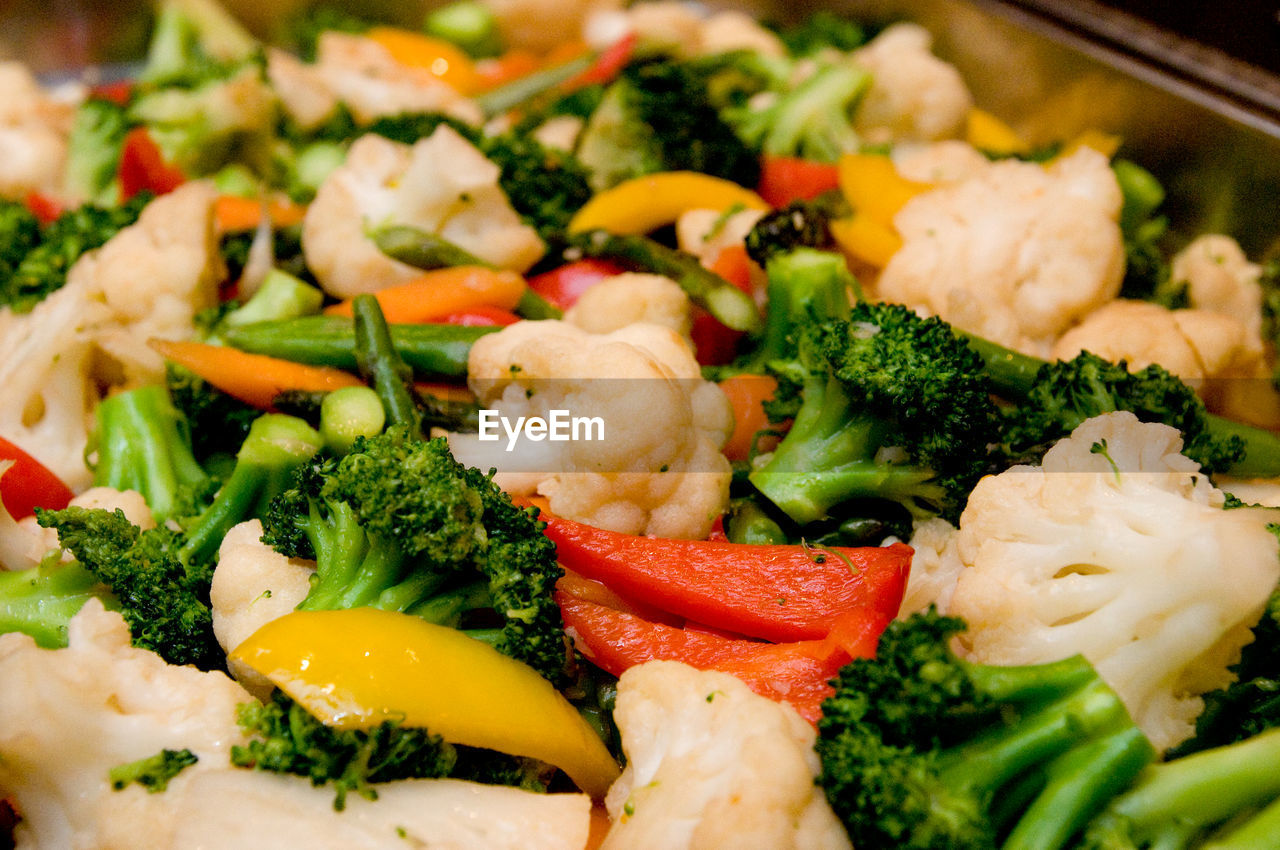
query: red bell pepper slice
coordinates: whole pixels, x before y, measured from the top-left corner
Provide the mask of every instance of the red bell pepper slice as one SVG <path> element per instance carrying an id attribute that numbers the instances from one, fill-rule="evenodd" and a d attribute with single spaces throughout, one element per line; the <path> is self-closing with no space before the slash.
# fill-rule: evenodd
<path id="1" fill-rule="evenodd" d="M 631 667 L 652 660 L 676 660 L 702 670 L 716 670 L 736 676 L 754 692 L 774 700 L 788 702 L 811 724 L 821 716 L 821 703 L 834 692 L 828 682 L 852 657 L 873 657 L 879 636 L 892 618 L 879 611 L 867 608 L 846 612 L 825 639 L 775 644 L 724 636 L 697 627 L 681 628 L 654 622 L 559 591 L 555 595 L 567 628 L 581 652 L 593 663 L 615 676 Z"/>
<path id="2" fill-rule="evenodd" d="M 573 305 L 583 293 L 602 280 L 622 273 L 626 270 L 618 265 L 609 261 L 593 259 L 583 259 L 565 265 L 544 273 L 529 278 L 527 282 L 530 289 L 560 309 L 567 309 Z"/>
<path id="3" fill-rule="evenodd" d="M 45 194 L 33 191 L 27 194 L 24 200 L 24 204 L 43 226 L 49 224 L 58 218 L 65 210 L 61 202 Z"/>
<path id="4" fill-rule="evenodd" d="M 726 327 L 702 308 L 695 305 L 690 336 L 694 345 L 697 361 L 703 365 L 721 365 L 731 362 L 736 355 L 738 344 L 744 334 Z M 709 269 L 749 295 L 753 293 L 751 274 L 752 263 L 743 245 L 729 245 L 722 249 Z"/>
<path id="5" fill-rule="evenodd" d="M 122 107 L 127 107 L 132 99 L 135 83 L 126 79 L 107 83 L 103 83 L 93 86 L 90 91 L 90 99 L 104 100 Z"/>
<path id="6" fill-rule="evenodd" d="M 144 190 L 160 196 L 172 191 L 187 180 L 181 170 L 165 162 L 163 153 L 144 127 L 135 127 L 127 133 L 123 144 L 118 171 L 122 197 L 127 200 Z"/>
<path id="7" fill-rule="evenodd" d="M 612 81 L 630 61 L 635 50 L 637 39 L 636 33 L 629 33 L 601 51 L 592 65 L 581 73 L 564 82 L 561 87 L 561 93 L 566 93 L 593 85 L 603 85 Z"/>
<path id="8" fill-rule="evenodd" d="M 794 545 L 758 545 L 716 541 L 692 541 L 625 535 L 545 514 L 547 536 L 556 543 L 558 558 L 566 567 L 587 578 L 599 581 L 623 596 L 719 629 L 768 640 L 789 641 L 823 638 L 829 634 L 843 613 L 865 607 L 892 619 L 900 607 L 913 552 L 904 543 L 883 547 L 816 549 Z"/>
<path id="9" fill-rule="evenodd" d="M 13 465 L 0 478 L 0 500 L 10 515 L 15 519 L 32 516 L 36 507 L 60 510 L 66 507 L 73 496 L 73 492 L 55 475 L 34 458 L 12 442 L 0 437 L 0 461 L 13 461 Z"/>
<path id="10" fill-rule="evenodd" d="M 517 323 L 521 318 L 514 313 L 501 308 L 488 306 L 476 306 L 468 309 L 439 316 L 430 321 L 434 324 L 445 324 L 467 326 L 506 326 Z"/>
<path id="11" fill-rule="evenodd" d="M 838 169 L 836 165 L 791 157 L 765 155 L 761 161 L 761 178 L 757 188 L 758 194 L 774 207 L 782 207 L 796 200 L 810 200 L 838 187 Z"/>

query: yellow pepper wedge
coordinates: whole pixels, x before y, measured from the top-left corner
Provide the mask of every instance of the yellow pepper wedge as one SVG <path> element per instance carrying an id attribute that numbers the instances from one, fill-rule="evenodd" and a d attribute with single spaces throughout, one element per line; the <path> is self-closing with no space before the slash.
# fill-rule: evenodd
<path id="1" fill-rule="evenodd" d="M 365 36 L 384 47 L 397 63 L 408 67 L 425 69 L 462 94 L 472 94 L 480 89 L 480 81 L 474 63 L 466 53 L 451 43 L 408 30 L 380 25 L 369 30 Z"/>
<path id="2" fill-rule="evenodd" d="M 1016 154 L 1025 153 L 1030 150 L 1030 145 L 1007 124 L 989 112 L 976 108 L 969 110 L 966 120 L 965 140 L 975 148 L 995 154 Z"/>
<path id="3" fill-rule="evenodd" d="M 867 154 L 847 154 L 840 159 L 838 165 L 838 180 L 841 191 L 855 211 L 892 230 L 894 216 L 911 199 L 934 188 L 933 184 L 913 181 L 899 175 L 890 158 L 886 156 Z"/>
<path id="4" fill-rule="evenodd" d="M 863 213 L 856 213 L 851 217 L 830 221 L 829 228 L 832 236 L 842 251 L 850 258 L 877 268 L 884 268 L 892 257 L 902 246 L 902 239 L 894 229 Z"/>
<path id="5" fill-rule="evenodd" d="M 622 235 L 643 234 L 674 222 L 685 212 L 694 209 L 727 210 L 735 206 L 768 212 L 770 205 L 756 193 L 725 179 L 690 171 L 677 171 L 653 174 L 630 179 L 597 194 L 576 213 L 569 225 L 570 233 L 601 229 Z"/>
<path id="6" fill-rule="evenodd" d="M 1115 155 L 1122 142 L 1122 138 L 1118 135 L 1110 134 L 1094 129 L 1084 131 L 1068 142 L 1054 158 L 1056 160 L 1071 155 L 1083 147 L 1091 148 L 1109 158 Z"/>
<path id="7" fill-rule="evenodd" d="M 368 608 L 345 610 L 292 612 L 263 626 L 229 656 L 259 672 L 324 723 L 339 729 L 368 729 L 388 719 L 399 719 L 407 726 L 424 727 L 452 743 L 486 748 L 541 760 L 561 768 L 582 790 L 599 799 L 619 774 L 618 766 L 594 731 L 565 698 L 531 668 L 454 629 L 431 624 L 408 615 Z"/>

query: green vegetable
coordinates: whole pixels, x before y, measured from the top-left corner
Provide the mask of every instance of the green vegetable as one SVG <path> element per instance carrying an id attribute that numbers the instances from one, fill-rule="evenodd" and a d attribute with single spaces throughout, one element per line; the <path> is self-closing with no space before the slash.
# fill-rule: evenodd
<path id="1" fill-rule="evenodd" d="M 453 459 L 443 439 L 424 441 L 402 426 L 393 426 L 381 435 L 358 441 L 343 459 L 318 459 L 300 475 L 294 487 L 275 501 L 264 523 L 264 541 L 286 555 L 316 559 L 318 567 L 312 589 L 299 608 L 311 610 L 370 606 L 452 621 L 460 616 L 457 599 L 479 607 L 464 618 L 477 628 L 501 625 L 497 649 L 530 665 L 555 682 L 563 679 L 566 660 L 561 620 L 551 594 L 560 572 L 552 545 L 530 513 L 515 507 L 484 473 L 465 468 Z M 479 600 L 470 587 L 484 581 L 488 592 Z M 454 601 L 442 604 L 442 594 Z"/>
<path id="2" fill-rule="evenodd" d="M 1129 160 L 1117 160 L 1111 165 L 1124 198 L 1119 220 L 1126 254 L 1126 269 L 1121 291 L 1121 297 L 1151 301 L 1171 309 L 1188 307 L 1185 282 L 1172 280 L 1169 260 L 1161 244 L 1169 227 L 1167 218 L 1155 214 L 1165 197 L 1164 189 L 1154 175 Z"/>
<path id="3" fill-rule="evenodd" d="M 778 29 L 778 34 L 792 55 L 799 58 L 810 56 L 825 50 L 848 52 L 862 46 L 868 40 L 864 27 L 854 20 L 827 10 L 820 10 L 803 18 L 799 23 Z"/>
<path id="4" fill-rule="evenodd" d="M 260 48 L 257 41 L 229 14 L 215 0 L 166 0 L 161 5 L 144 67 L 139 75 L 139 82 L 154 86 L 194 87 L 211 79 L 220 79 L 229 75 L 229 69 L 249 58 Z"/>
<path id="5" fill-rule="evenodd" d="M 261 411 L 217 389 L 186 368 L 170 362 L 166 366 L 165 378 L 171 401 L 186 423 L 191 442 L 191 452 L 208 470 L 215 461 L 214 456 L 230 457 L 234 455 L 247 436 L 253 421 L 260 415 Z"/>
<path id="6" fill-rule="evenodd" d="M 357 369 L 353 320 L 339 317 L 318 316 L 275 322 L 262 322 L 228 329 L 224 337 L 227 344 L 242 350 L 315 365 L 326 365 L 349 370 Z M 459 377 L 466 375 L 468 352 L 476 339 L 500 329 L 493 327 L 422 324 L 424 325 L 390 325 L 391 337 L 399 354 L 418 376 Z"/>
<path id="7" fill-rule="evenodd" d="M 134 783 L 141 785 L 150 793 L 159 793 L 166 790 L 170 781 L 184 769 L 197 763 L 198 757 L 189 749 L 176 750 L 164 749 L 155 755 L 133 762 L 111 768 L 108 777 L 113 790 L 119 791 Z"/>
<path id="8" fill-rule="evenodd" d="M 721 323 L 734 330 L 753 332 L 761 328 L 760 314 L 752 298 L 740 289 L 704 267 L 694 256 L 665 246 L 644 236 L 611 234 L 600 229 L 577 235 L 571 241 L 571 248 L 587 257 L 612 260 L 629 269 L 664 275 L 675 281 L 695 303 L 704 308 Z"/>
<path id="9" fill-rule="evenodd" d="M 21 202 L 0 200 L 0 294 L 11 291 L 11 278 L 15 271 L 29 252 L 37 245 L 40 239 L 40 225 L 34 214 Z"/>
<path id="10" fill-rule="evenodd" d="M 236 327 L 263 321 L 287 320 L 318 313 L 324 299 L 323 292 L 292 275 L 273 268 L 263 280 L 258 289 L 244 304 L 226 314 L 221 322 L 224 327 Z"/>
<path id="11" fill-rule="evenodd" d="M 61 564 L 54 556 L 36 567 L 20 570 L 0 570 L 0 633 L 21 632 L 33 638 L 38 646 L 45 648 L 59 648 L 67 645 L 67 626 L 71 619 L 90 598 L 100 598 L 109 609 L 117 609 L 119 605 L 97 576 L 79 563 Z"/>
<path id="12" fill-rule="evenodd" d="M 342 455 L 350 451 L 358 437 L 373 437 L 384 429 L 386 422 L 386 413 L 376 392 L 367 387 L 344 387 L 324 395 L 320 408 L 320 432 L 328 449 L 336 454 Z"/>
<path id="13" fill-rule="evenodd" d="M 745 241 L 746 249 L 750 257 L 764 267 L 772 256 L 802 248 L 829 249 L 833 243 L 828 224 L 833 217 L 848 214 L 847 205 L 839 194 L 833 192 L 811 201 L 798 201 L 764 215 L 752 228 Z"/>
<path id="14" fill-rule="evenodd" d="M 963 621 L 929 612 L 891 623 L 881 637 L 875 659 L 857 659 L 842 669 L 834 683 L 836 694 L 824 703 L 817 747 L 822 766 L 819 782 L 856 847 L 891 847 L 935 850 L 1060 849 L 1154 758 L 1154 752 L 1117 697 L 1082 657 L 1025 667 L 993 667 L 959 660 L 949 648 L 952 637 L 964 629 Z"/>
<path id="15" fill-rule="evenodd" d="M 436 234 L 405 225 L 384 225 L 374 230 L 370 236 L 383 253 L 399 261 L 427 271 L 456 266 L 473 265 L 491 267 L 491 265 Z"/>
<path id="16" fill-rule="evenodd" d="M 350 14 L 343 5 L 311 4 L 301 13 L 290 18 L 286 23 L 284 37 L 284 41 L 296 50 L 305 61 L 314 62 L 317 57 L 317 47 L 320 36 L 325 32 L 334 31 L 356 34 L 361 34 L 369 30 L 373 24 L 369 20 Z"/>
<path id="17" fill-rule="evenodd" d="M 395 350 L 385 318 L 375 297 L 367 293 L 356 297 L 353 305 L 356 360 L 361 374 L 373 387 L 382 403 L 388 423 L 393 426 L 405 426 L 411 433 L 420 434 L 422 430 L 422 416 L 416 404 L 416 396 L 413 390 L 412 371 Z"/>
<path id="18" fill-rule="evenodd" d="M 621 77 L 605 89 L 601 102 L 589 118 L 578 143 L 577 155 L 591 172 L 591 186 L 598 191 L 637 176 L 662 171 L 692 170 L 723 178 L 754 188 L 760 179 L 759 161 L 709 102 L 704 79 L 681 64 L 668 61 L 637 62 L 624 70 Z"/>
<path id="19" fill-rule="evenodd" d="M 589 53 L 558 65 L 531 73 L 479 95 L 474 99 L 486 117 L 495 117 L 534 101 L 541 96 L 548 94 L 562 84 L 590 69 L 599 57 L 595 54 Z"/>
<path id="20" fill-rule="evenodd" d="M 795 359 L 770 363 L 785 397 L 789 387 L 799 387 L 800 401 L 792 427 L 768 461 L 750 474 L 750 483 L 800 525 L 827 517 L 841 503 L 854 499 L 874 499 L 897 503 L 913 517 L 958 517 L 970 490 L 986 469 L 987 445 L 994 439 L 996 415 L 981 368 L 982 360 L 956 339 L 950 327 L 936 318 L 922 319 L 904 306 L 857 304 L 846 320 L 801 328 Z"/>
<path id="21" fill-rule="evenodd" d="M 499 55 L 504 48 L 496 17 L 487 6 L 475 0 L 457 0 L 428 13 L 423 27 L 427 34 L 454 43 L 474 58 L 486 58 Z"/>
<path id="22" fill-rule="evenodd" d="M 68 143 L 65 176 L 65 184 L 69 193 L 109 206 L 117 202 L 119 189 L 116 181 L 123 142 L 130 125 L 125 107 L 108 100 L 89 98 L 77 109 Z"/>

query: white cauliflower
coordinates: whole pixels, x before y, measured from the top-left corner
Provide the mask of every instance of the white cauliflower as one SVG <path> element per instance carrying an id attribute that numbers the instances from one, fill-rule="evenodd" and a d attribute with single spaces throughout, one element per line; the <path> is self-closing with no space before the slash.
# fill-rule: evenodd
<path id="1" fill-rule="evenodd" d="M 11 796 L 24 816 L 15 836 L 20 850 L 243 850 L 301 845 L 326 850 L 388 850 L 410 846 L 472 850 L 531 848 L 550 850 L 581 850 L 587 838 L 590 800 L 582 794 L 543 795 L 453 780 L 410 780 L 381 784 L 376 803 L 352 795 L 344 812 L 335 812 L 331 788 L 314 788 L 307 779 L 235 768 L 229 763 L 229 747 L 246 742 L 236 722 L 236 706 L 253 698 L 224 675 L 168 665 L 152 652 L 131 648 L 128 628 L 118 614 L 105 612 L 95 599 L 71 621 L 67 649 L 39 650 L 27 636 L 9 633 L 0 639 L 0 797 Z M 150 794 L 137 785 L 111 791 L 107 773 L 112 767 L 156 754 L 163 748 L 192 750 L 199 760 L 174 778 L 164 793 Z"/>
<path id="2" fill-rule="evenodd" d="M 739 10 L 726 9 L 709 13 L 696 5 L 675 0 L 635 3 L 625 10 L 616 10 L 616 4 L 601 4 L 587 17 L 583 30 L 586 41 L 601 49 L 631 32 L 645 51 L 666 51 L 685 58 L 714 55 L 741 50 L 748 50 L 769 57 L 785 57 L 788 51 L 780 39 L 751 16 Z"/>
<path id="3" fill-rule="evenodd" d="M 912 534 L 909 544 L 914 551 L 907 583 L 898 616 L 903 617 L 935 605 L 943 612 L 947 609 L 957 581 L 965 566 L 960 558 L 957 543 L 957 529 L 944 519 L 935 517 L 917 525 Z"/>
<path id="4" fill-rule="evenodd" d="M 452 128 L 443 126 L 411 147 L 374 135 L 361 136 L 350 149 L 345 163 L 326 178 L 305 216 L 302 238 L 307 263 L 330 295 L 345 298 L 399 284 L 421 275 L 421 271 L 384 255 L 365 231 L 386 223 L 412 226 L 435 234 L 493 265 L 523 272 L 543 254 L 545 247 L 535 231 L 522 223 L 499 185 L 499 168 Z"/>
<path id="5" fill-rule="evenodd" d="M 163 359 L 144 344 L 149 337 L 188 338 L 193 334 L 194 313 L 214 304 L 223 269 L 213 227 L 214 188 L 205 183 L 191 183 L 148 204 L 137 223 L 121 231 L 102 248 L 81 257 L 68 273 L 67 283 L 26 314 L 0 309 L 0 380 L 6 388 L 7 404 L 0 406 L 0 433 L 33 455 L 76 491 L 89 485 L 92 477 L 83 460 L 93 410 L 107 387 L 156 381 L 163 376 Z"/>
<path id="6" fill-rule="evenodd" d="M 896 171 L 905 178 L 923 183 L 951 183 L 979 176 L 990 167 L 991 161 L 969 143 L 958 140 L 946 140 L 927 144 L 911 144 L 895 145 L 892 156 Z"/>
<path id="7" fill-rule="evenodd" d="M 189 781 L 189 774 L 229 763 L 229 747 L 244 741 L 236 723 L 235 706 L 251 697 L 223 674 L 169 665 L 152 652 L 131 647 L 129 630 L 120 614 L 105 611 L 99 601 L 91 600 L 71 621 L 65 650 L 38 649 L 30 637 L 16 633 L 0 636 L 0 794 L 15 799 L 24 819 L 16 832 L 18 847 L 46 850 L 138 850 L 170 846 L 165 834 L 172 830 L 177 812 L 165 795 L 151 795 L 136 785 L 118 792 L 111 789 L 107 776 L 110 768 L 154 755 L 164 748 L 193 750 L 200 761 L 182 773 L 174 783 Z"/>
<path id="8" fill-rule="evenodd" d="M 677 242 L 680 249 L 698 257 L 702 265 L 711 265 L 726 247 L 733 245 L 743 246 L 747 236 L 765 213 L 758 210 L 742 210 L 726 217 L 723 211 L 708 209 L 691 209 L 681 214 L 676 223 Z"/>
<path id="9" fill-rule="evenodd" d="M 0 100 L 0 198 L 21 199 L 31 192 L 60 195 L 67 150 L 67 144 L 75 109 L 75 103 L 54 98 L 40 86 L 29 70 L 19 61 L 0 62 L 0 91 L 5 94 Z"/>
<path id="10" fill-rule="evenodd" d="M 1247 504 L 1276 508 L 1280 508 L 1280 479 L 1273 478 L 1233 479 L 1218 476 L 1217 483 L 1222 490 L 1235 496 Z"/>
<path id="11" fill-rule="evenodd" d="M 1124 411 L 1088 420 L 1047 452 L 1040 467 L 1016 467 L 978 483 L 961 518 L 957 548 L 964 564 L 947 612 L 965 618 L 970 628 L 961 638 L 970 659 L 986 664 L 1025 664 L 1055 661 L 1078 653 L 1090 660 L 1159 750 L 1188 737 L 1203 703 L 1199 695 L 1230 681 L 1227 667 L 1245 642 L 1280 574 L 1276 538 L 1266 529 L 1270 514 L 1256 509 L 1222 510 L 1223 496 L 1181 451 L 1181 440 L 1175 428 L 1141 421 Z"/>
<path id="12" fill-rule="evenodd" d="M 636 323 L 649 323 L 667 327 L 688 338 L 692 324 L 690 300 L 678 284 L 669 278 L 660 275 L 637 273 L 624 273 L 600 281 L 585 292 L 564 314 L 564 320 L 592 334 L 605 334 Z"/>
<path id="13" fill-rule="evenodd" d="M 239 524 L 229 530 L 221 543 L 210 589 L 210 600 L 214 634 L 227 655 L 265 624 L 294 610 L 310 591 L 310 580 L 314 573 L 314 564 L 289 558 L 261 542 L 263 530 L 260 520 L 253 519 Z M 229 660 L 229 673 L 249 691 L 260 698 L 268 696 L 274 686 L 266 678 L 237 660 Z"/>
<path id="14" fill-rule="evenodd" d="M 719 451 L 732 429 L 732 412 L 721 389 L 702 378 L 688 342 L 668 327 L 636 323 L 604 335 L 591 334 L 562 321 L 524 321 L 482 338 L 470 350 L 468 382 L 483 408 L 497 410 L 511 424 L 523 416 L 549 417 L 552 410 L 565 410 L 572 417 L 599 417 L 603 424 L 603 438 L 534 442 L 521 438 L 515 451 L 507 451 L 507 435 L 499 432 L 499 442 L 481 442 L 473 435 L 450 435 L 451 445 L 461 461 L 481 468 L 498 467 L 500 485 L 516 492 L 538 492 L 548 498 L 553 513 L 624 533 L 687 538 L 703 538 L 727 504 L 730 464 Z"/>
<path id="15" fill-rule="evenodd" d="M 317 126 L 330 116 L 340 103 L 345 105 L 359 124 L 367 124 L 381 117 L 412 113 L 440 112 L 473 124 L 479 123 L 484 117 L 475 103 L 427 69 L 407 66 L 398 62 L 384 46 L 369 38 L 337 31 L 327 31 L 318 38 L 315 64 L 306 64 L 280 50 L 268 51 L 268 77 L 289 114 L 304 128 Z"/>
<path id="16" fill-rule="evenodd" d="M 27 517 L 18 522 L 10 529 L 16 533 L 6 541 L 0 543 L 0 566 L 12 569 L 35 566 L 50 552 L 61 549 L 57 529 L 40 527 L 34 517 Z M 141 493 L 133 490 L 120 491 L 110 487 L 98 486 L 77 494 L 70 501 L 68 505 L 92 510 L 121 511 L 129 522 L 143 530 L 155 528 L 156 524 L 150 509 Z M 11 548 L 9 553 L 17 558 L 16 562 L 5 559 L 4 554 L 6 544 Z M 63 561 L 70 561 L 73 557 L 69 551 L 63 551 L 62 555 Z M 0 513 L 7 514 L 1 507 Z"/>
<path id="17" fill-rule="evenodd" d="M 996 163 L 975 177 L 912 198 L 894 219 L 904 243 L 884 269 L 876 285 L 880 298 L 940 317 L 958 327 L 1024 353 L 1044 357 L 1058 336 L 1087 313 L 1117 296 L 1124 271 L 1123 243 L 1117 220 L 1122 201 L 1121 192 L 1105 156 L 1085 148 L 1045 169 L 1036 164 L 1010 160 Z"/>
<path id="18" fill-rule="evenodd" d="M 1262 321 L 1262 290 L 1258 283 L 1261 272 L 1261 266 L 1250 262 L 1236 241 L 1227 235 L 1208 234 L 1196 238 L 1173 258 L 1171 268 L 1172 280 L 1187 283 L 1187 296 L 1192 307 L 1217 312 L 1234 318 L 1245 326 L 1249 333 L 1261 339 Z"/>
<path id="19" fill-rule="evenodd" d="M 855 60 L 872 74 L 872 82 L 855 113 L 855 126 L 868 142 L 934 141 L 958 136 L 963 130 L 973 99 L 957 69 L 931 53 L 932 36 L 920 25 L 899 22 L 887 28 L 868 44 L 854 53 Z"/>
<path id="20" fill-rule="evenodd" d="M 1266 376 L 1261 341 L 1236 317 L 1203 309 L 1170 310 L 1149 302 L 1117 299 L 1089 314 L 1080 324 L 1066 332 L 1052 348 L 1052 358 L 1067 360 L 1086 350 L 1114 362 L 1125 360 L 1131 370 L 1138 370 L 1156 362 L 1178 377 L 1194 383 L 1203 394 L 1209 387 L 1203 382 L 1213 379 Z"/>
<path id="21" fill-rule="evenodd" d="M 846 834 L 814 780 L 821 767 L 814 749 L 815 731 L 791 707 L 754 694 L 738 678 L 714 671 L 700 671 L 676 662 L 656 661 L 630 668 L 619 680 L 615 718 L 629 763 L 605 799 L 614 822 L 601 850 L 709 848 L 819 850 L 852 847 Z"/>

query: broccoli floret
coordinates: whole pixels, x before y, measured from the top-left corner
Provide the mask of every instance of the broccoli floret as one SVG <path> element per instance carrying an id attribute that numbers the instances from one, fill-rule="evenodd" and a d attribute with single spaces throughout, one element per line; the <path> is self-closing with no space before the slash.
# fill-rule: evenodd
<path id="1" fill-rule="evenodd" d="M 1241 741 L 1160 764 L 1146 770 L 1132 787 L 1111 801 L 1104 811 L 1090 823 L 1078 845 L 1081 850 L 1136 850 L 1153 847 L 1162 850 L 1187 850 L 1200 847 L 1241 848 L 1274 846 L 1280 823 L 1280 772 L 1275 769 L 1280 760 L 1280 729 L 1272 729 Z"/>
<path id="2" fill-rule="evenodd" d="M 856 846 L 953 850 L 1036 847 L 1046 850 L 1068 846 L 1068 841 L 1154 758 L 1154 750 L 1128 715 L 1123 704 L 1084 659 L 1078 656 L 1054 663 L 1020 667 L 980 666 L 957 658 L 948 647 L 952 637 L 964 629 L 964 622 L 929 611 L 891 624 L 882 635 L 875 658 L 855 660 L 840 671 L 833 696 L 824 703 L 816 748 L 823 767 L 818 781 Z"/>
<path id="3" fill-rule="evenodd" d="M 212 80 L 225 78 L 238 64 L 251 56 L 259 48 L 256 40 L 230 15 L 212 0 L 167 0 L 162 4 L 153 32 L 145 64 L 139 76 L 139 82 L 154 86 L 175 86 L 191 88 Z"/>
<path id="4" fill-rule="evenodd" d="M 552 681 L 562 680 L 566 661 L 561 619 L 551 596 L 559 572 L 552 545 L 532 515 L 513 505 L 488 476 L 457 464 L 443 439 L 424 441 L 402 426 L 394 426 L 375 438 L 359 438 L 343 459 L 318 458 L 299 474 L 294 486 L 274 502 L 264 524 L 264 542 L 287 555 L 317 560 L 314 586 L 298 608 L 311 610 L 368 606 L 404 612 L 449 625 L 488 625 L 496 617 L 501 629 L 496 645 L 499 650 L 530 665 Z"/>
<path id="5" fill-rule="evenodd" d="M 57 648 L 67 646 L 67 626 L 71 619 L 90 598 L 99 598 L 110 611 L 120 608 L 118 602 L 97 576 L 79 563 L 61 564 L 55 556 L 36 567 L 12 571 L 0 570 L 0 633 L 20 632 L 31 636 L 39 647 Z"/>
<path id="6" fill-rule="evenodd" d="M 996 415 L 981 368 L 982 360 L 956 339 L 950 327 L 936 318 L 922 319 L 903 306 L 861 303 L 852 308 L 848 320 L 802 328 L 794 360 L 770 363 L 781 384 L 799 387 L 799 404 L 792 427 L 768 461 L 750 474 L 751 484 L 795 521 L 804 524 L 827 517 L 833 508 L 854 498 L 894 501 L 916 518 L 938 515 L 956 519 L 973 485 L 985 470 L 987 446 L 994 438 Z"/>
<path id="7" fill-rule="evenodd" d="M 811 200 L 798 200 L 765 215 L 753 226 L 746 239 L 746 251 L 762 267 L 775 255 L 787 253 L 800 248 L 827 249 L 833 246 L 829 226 L 831 219 L 849 214 L 848 206 L 839 192 L 830 192 Z"/>
<path id="8" fill-rule="evenodd" d="M 223 653 L 213 634 L 212 618 L 207 599 L 210 570 L 199 565 L 189 569 L 178 556 L 183 540 L 181 533 L 162 527 L 142 531 L 125 517 L 122 511 L 70 507 L 60 511 L 37 511 L 38 522 L 44 527 L 57 529 L 61 546 L 70 551 L 81 565 L 110 589 L 131 632 L 133 645 L 154 651 L 171 664 L 192 664 L 204 670 L 220 669 L 225 664 Z"/>
<path id="9" fill-rule="evenodd" d="M 858 151 L 862 142 L 852 123 L 852 114 L 871 81 L 871 75 L 850 59 L 820 61 L 814 71 L 794 86 L 782 87 L 757 97 L 771 99 L 768 103 L 758 102 L 756 98 L 741 106 L 725 108 L 721 113 L 746 143 L 754 149 L 768 155 L 800 157 L 821 162 L 835 162 L 841 155 Z"/>
<path id="10" fill-rule="evenodd" d="M 832 49 L 843 52 L 855 50 L 866 42 L 867 34 L 863 26 L 853 19 L 824 9 L 809 16 L 799 23 L 778 29 L 777 33 L 792 55 L 798 58 L 806 57 L 824 50 Z"/>
<path id="11" fill-rule="evenodd" d="M 1186 283 L 1172 280 L 1170 264 L 1161 243 L 1168 229 L 1168 219 L 1155 214 L 1165 197 L 1164 189 L 1152 173 L 1127 160 L 1116 160 L 1112 167 L 1122 192 L 1123 204 L 1119 219 L 1126 256 L 1126 269 L 1121 291 L 1121 297 L 1151 301 L 1171 309 L 1188 307 Z"/>
<path id="12" fill-rule="evenodd" d="M 213 483 L 193 454 L 187 422 L 171 402 L 165 387 L 149 385 L 111 395 L 97 407 L 94 439 L 97 455 L 93 484 L 121 490 L 133 490 L 142 494 L 157 523 L 162 524 L 172 517 L 190 517 L 198 513 L 212 495 Z"/>
<path id="13" fill-rule="evenodd" d="M 85 252 L 100 247 L 122 229 L 134 223 L 151 197 L 140 194 L 121 207 L 103 208 L 88 204 L 63 214 L 43 229 L 38 243 L 27 252 L 8 277 L 0 276 L 0 305 L 8 305 L 16 312 L 29 312 L 36 304 L 65 284 L 68 270 Z"/>
<path id="14" fill-rule="evenodd" d="M 119 194 L 119 188 L 116 182 L 123 143 L 130 125 L 124 106 L 109 100 L 89 98 L 77 110 L 68 144 L 65 185 L 72 194 L 108 205 L 115 202 Z"/>
<path id="15" fill-rule="evenodd" d="M 710 102 L 703 77 L 684 65 L 666 60 L 636 63 L 626 68 L 619 79 L 608 86 L 582 133 L 576 154 L 590 170 L 592 187 L 599 191 L 633 177 L 660 171 L 691 170 L 724 178 L 754 189 L 760 177 L 758 158 L 738 137 Z"/>
<path id="16" fill-rule="evenodd" d="M 195 457 L 203 463 L 208 463 L 216 455 L 233 455 L 246 438 L 252 422 L 260 415 L 260 411 L 220 391 L 189 370 L 176 364 L 170 363 L 166 365 L 166 382 L 173 404 L 188 424 L 192 441 L 191 449 Z"/>
<path id="17" fill-rule="evenodd" d="M 9 292 L 11 277 L 27 254 L 38 244 L 40 237 L 40 227 L 38 219 L 24 204 L 16 201 L 0 200 L 0 292 Z"/>
<path id="18" fill-rule="evenodd" d="M 238 723 L 253 738 L 247 746 L 233 745 L 230 759 L 235 766 L 308 777 L 316 787 L 331 783 L 335 790 L 334 809 L 344 810 L 347 794 L 353 792 L 371 801 L 378 798 L 373 784 L 407 778 L 437 778 L 450 775 L 457 758 L 456 749 L 425 729 L 405 727 L 390 719 L 369 730 L 339 730 L 325 725 L 277 689 L 267 703 L 250 702 L 238 705 Z"/>
<path id="19" fill-rule="evenodd" d="M 313 5 L 300 14 L 293 17 L 286 24 L 283 42 L 293 48 L 306 62 L 314 62 L 317 57 L 317 46 L 320 36 L 326 31 L 336 31 L 354 34 L 361 34 L 369 30 L 373 25 L 372 21 L 352 15 L 340 5 Z"/>
<path id="20" fill-rule="evenodd" d="M 499 55 L 505 49 L 495 13 L 483 3 L 472 0 L 457 0 L 429 13 L 424 23 L 424 29 L 428 34 L 454 43 L 474 58 L 486 58 Z"/>
<path id="21" fill-rule="evenodd" d="M 155 755 L 133 762 L 113 767 L 109 772 L 109 779 L 112 789 L 119 791 L 134 783 L 141 785 L 150 793 L 159 793 L 166 790 L 170 781 L 184 769 L 197 763 L 199 758 L 189 749 L 176 750 L 164 749 Z"/>

